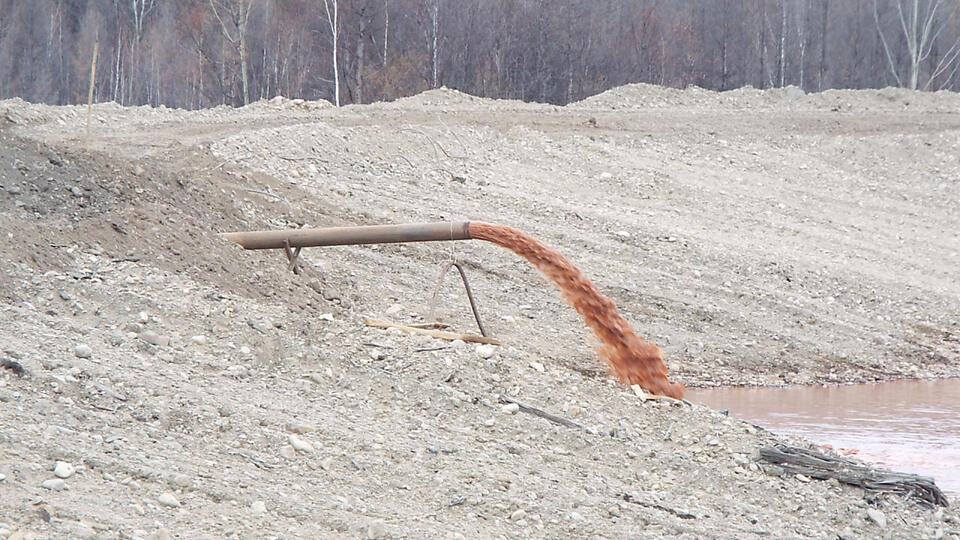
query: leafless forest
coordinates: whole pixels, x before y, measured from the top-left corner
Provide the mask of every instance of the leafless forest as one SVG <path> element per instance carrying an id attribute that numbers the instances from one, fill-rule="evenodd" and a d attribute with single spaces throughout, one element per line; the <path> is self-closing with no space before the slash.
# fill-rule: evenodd
<path id="1" fill-rule="evenodd" d="M 0 97 L 19 96 L 31 101 L 64 104 L 86 101 L 92 59 L 97 49 L 94 99 L 129 105 L 151 104 L 185 108 L 238 105 L 279 95 L 345 104 L 386 100 L 442 85 L 480 96 L 567 104 L 624 83 L 643 82 L 676 87 L 694 85 L 719 90 L 750 86 L 764 88 L 794 85 L 810 90 L 896 86 L 928 90 L 960 90 L 960 1 L 949 0 L 245 0 L 0 0 Z"/>

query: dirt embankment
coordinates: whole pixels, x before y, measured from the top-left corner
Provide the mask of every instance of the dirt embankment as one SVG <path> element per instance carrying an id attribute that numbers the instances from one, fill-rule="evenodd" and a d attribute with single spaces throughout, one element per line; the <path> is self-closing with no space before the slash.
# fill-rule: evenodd
<path id="1" fill-rule="evenodd" d="M 630 85 L 564 108 L 485 100 L 442 89 L 392 103 L 334 109 L 323 103 L 279 99 L 236 110 L 180 111 L 98 105 L 87 136 L 83 109 L 0 101 L 0 278 L 2 355 L 29 373 L 0 372 L 0 536 L 55 537 L 484 537 L 691 536 L 932 537 L 960 530 L 956 510 L 929 511 L 907 502 L 834 484 L 766 474 L 756 461 L 759 446 L 773 442 L 771 435 L 702 407 L 641 400 L 608 377 L 579 318 L 535 271 L 505 251 L 477 242 L 306 249 L 304 275 L 293 276 L 279 252 L 245 253 L 216 234 L 230 230 L 465 219 L 503 222 L 531 233 L 565 254 L 613 300 L 639 333 L 662 348 L 673 378 L 688 385 L 836 382 L 958 375 L 960 296 L 959 116 L 956 95 L 891 91 L 826 93 L 673 91 Z M 438 267 L 452 256 L 464 263 L 488 325 L 505 346 L 479 349 L 363 327 L 363 314 L 415 323 L 424 317 Z M 450 282 L 441 292 L 440 316 L 461 331 L 473 325 L 461 291 Z M 535 405 L 583 426 L 573 429 L 502 406 L 504 397 Z"/>

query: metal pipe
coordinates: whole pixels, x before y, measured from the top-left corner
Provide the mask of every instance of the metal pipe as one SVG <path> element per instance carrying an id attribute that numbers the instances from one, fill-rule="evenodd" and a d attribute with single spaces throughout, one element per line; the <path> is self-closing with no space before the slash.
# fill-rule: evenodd
<path id="1" fill-rule="evenodd" d="M 267 231 L 259 231 L 223 233 L 223 237 L 236 243 L 249 250 L 260 249 L 281 249 L 286 246 L 290 248 L 385 243 L 460 240 L 470 239 L 468 221 L 417 224 L 386 225 Z"/>

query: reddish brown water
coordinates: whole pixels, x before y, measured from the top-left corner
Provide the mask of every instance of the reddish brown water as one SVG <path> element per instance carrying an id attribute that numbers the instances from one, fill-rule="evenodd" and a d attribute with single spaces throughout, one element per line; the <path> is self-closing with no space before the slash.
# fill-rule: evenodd
<path id="1" fill-rule="evenodd" d="M 822 387 L 690 389 L 687 399 L 718 409 L 728 409 L 731 415 L 782 434 L 795 435 L 895 470 L 933 477 L 940 488 L 951 497 L 960 496 L 960 378 L 924 381 L 899 381 L 885 383 Z"/>
<path id="2" fill-rule="evenodd" d="M 636 335 L 628 323 L 619 313 L 614 302 L 602 295 L 593 283 L 563 255 L 528 235 L 510 227 L 479 222 L 470 222 L 469 227 L 470 237 L 491 242 L 514 252 L 527 260 L 553 281 L 560 289 L 566 299 L 584 319 L 601 341 L 600 355 L 610 364 L 620 381 L 629 385 L 636 384 L 653 393 L 680 399 L 684 393 L 683 384 L 668 382 L 668 371 L 659 348 Z"/>

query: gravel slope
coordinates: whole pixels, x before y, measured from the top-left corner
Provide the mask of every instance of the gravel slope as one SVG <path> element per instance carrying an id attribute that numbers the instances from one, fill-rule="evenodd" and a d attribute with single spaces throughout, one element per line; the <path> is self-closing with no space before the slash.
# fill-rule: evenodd
<path id="1" fill-rule="evenodd" d="M 2 356 L 28 370 L 24 376 L 0 369 L 0 537 L 217 537 L 750 537 L 932 537 L 960 530 L 956 509 L 929 511 L 913 503 L 824 482 L 778 476 L 756 463 L 758 449 L 774 436 L 704 407 L 642 399 L 609 379 L 581 322 L 546 281 L 510 253 L 476 242 L 307 249 L 304 275 L 288 273 L 281 254 L 245 252 L 216 236 L 223 231 L 463 219 L 502 222 L 528 231 L 566 254 L 615 301 L 641 334 L 663 347 L 673 378 L 689 385 L 839 382 L 959 375 L 958 191 L 960 127 L 956 95 L 889 91 L 836 92 L 798 97 L 787 92 L 666 90 L 636 84 L 565 107 L 487 100 L 441 89 L 391 103 L 333 109 L 327 103 L 282 100 L 195 112 L 98 105 L 87 136 L 84 109 L 0 101 L 0 277 Z M 422 322 L 439 267 L 452 256 L 464 263 L 487 324 L 505 346 L 486 349 L 364 327 L 362 316 Z M 437 314 L 461 332 L 473 325 L 462 290 L 448 277 Z M 579 423 L 568 427 L 503 407 L 509 397 Z M 48 489 L 57 460 L 73 466 L 64 490 Z"/>

